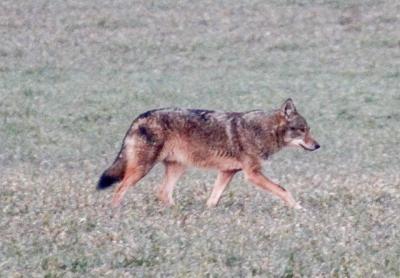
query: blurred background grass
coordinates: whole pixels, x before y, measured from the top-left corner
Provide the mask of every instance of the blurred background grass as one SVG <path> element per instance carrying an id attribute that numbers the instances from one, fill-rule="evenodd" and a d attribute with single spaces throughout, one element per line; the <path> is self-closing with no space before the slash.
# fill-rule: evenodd
<path id="1" fill-rule="evenodd" d="M 354 276 L 399 277 L 399 157 L 396 152 L 400 135 L 400 73 L 400 4 L 395 1 L 114 1 L 58 1 L 1 1 L 0 6 L 0 128 L 1 218 L 0 273 L 4 275 L 61 276 L 207 276 Z M 99 174 L 114 159 L 126 129 L 137 114 L 149 109 L 172 106 L 238 111 L 276 108 L 288 97 L 292 97 L 301 113 L 305 116 L 322 148 L 318 152 L 306 153 L 300 150 L 285 150 L 266 163 L 265 171 L 269 176 L 289 189 L 308 211 L 297 212 L 287 209 L 280 201 L 251 187 L 239 176 L 225 194 L 219 207 L 208 211 L 204 205 L 216 173 L 194 170 L 185 175 L 176 190 L 177 207 L 165 210 L 155 199 L 152 190 L 161 177 L 162 169 L 158 167 L 128 194 L 121 209 L 110 211 L 111 191 L 98 193 L 94 189 Z"/>

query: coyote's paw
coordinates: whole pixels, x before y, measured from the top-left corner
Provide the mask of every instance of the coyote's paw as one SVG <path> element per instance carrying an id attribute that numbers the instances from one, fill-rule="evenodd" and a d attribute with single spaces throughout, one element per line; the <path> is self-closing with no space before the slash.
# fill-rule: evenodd
<path id="1" fill-rule="evenodd" d="M 300 204 L 296 202 L 292 207 L 293 208 L 297 210 L 305 210 L 305 208 L 300 205 Z"/>
<path id="2" fill-rule="evenodd" d="M 160 201 L 166 206 L 168 207 L 175 206 L 175 203 L 172 197 L 173 196 L 168 196 L 168 193 L 164 192 L 161 188 L 161 190 L 157 190 L 156 195 L 159 200 Z"/>
<path id="3" fill-rule="evenodd" d="M 207 204 L 208 209 L 209 208 L 213 208 L 217 206 L 218 202 L 218 199 L 217 201 L 210 199 L 209 199 L 206 204 Z"/>
<path id="4" fill-rule="evenodd" d="M 297 202 L 295 200 L 290 192 L 287 192 L 286 198 L 286 202 L 287 204 L 290 208 L 299 209 L 303 209 L 303 207 Z"/>

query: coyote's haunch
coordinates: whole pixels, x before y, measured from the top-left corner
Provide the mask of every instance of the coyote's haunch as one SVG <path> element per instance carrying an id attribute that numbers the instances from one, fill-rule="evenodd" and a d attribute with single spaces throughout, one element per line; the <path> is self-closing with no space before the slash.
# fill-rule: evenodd
<path id="1" fill-rule="evenodd" d="M 306 121 L 297 111 L 292 100 L 288 99 L 283 104 L 281 108 L 270 113 L 257 110 L 246 112 L 221 112 L 206 110 L 170 108 L 153 110 L 143 113 L 135 119 L 126 134 L 121 148 L 117 157 L 114 162 L 102 175 L 98 183 L 97 189 L 104 189 L 116 182 L 120 182 L 114 193 L 112 204 L 116 206 L 120 203 L 129 186 L 133 186 L 149 172 L 157 162 L 162 162 L 165 167 L 165 176 L 159 187 L 157 194 L 158 198 L 167 205 L 174 205 L 173 194 L 173 189 L 176 183 L 188 166 L 216 169 L 219 171 L 210 197 L 207 202 L 208 207 L 217 205 L 221 195 L 237 171 L 243 171 L 248 180 L 263 189 L 281 198 L 289 207 L 300 208 L 290 193 L 279 185 L 274 183 L 262 174 L 262 161 L 286 146 L 298 146 L 310 151 L 318 149 L 319 145 L 311 136 L 309 127 Z"/>

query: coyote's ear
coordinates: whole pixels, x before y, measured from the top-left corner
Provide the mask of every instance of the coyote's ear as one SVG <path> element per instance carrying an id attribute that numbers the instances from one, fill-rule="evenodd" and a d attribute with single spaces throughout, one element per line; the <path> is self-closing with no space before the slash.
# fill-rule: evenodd
<path id="1" fill-rule="evenodd" d="M 290 98 L 288 98 L 283 104 L 281 107 L 281 112 L 288 120 L 296 111 L 296 109 L 292 99 Z"/>

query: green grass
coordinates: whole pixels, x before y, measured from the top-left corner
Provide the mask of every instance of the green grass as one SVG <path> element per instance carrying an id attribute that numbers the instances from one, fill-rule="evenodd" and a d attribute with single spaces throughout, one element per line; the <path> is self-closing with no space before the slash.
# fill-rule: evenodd
<path id="1" fill-rule="evenodd" d="M 224 277 L 228 276 L 289 277 L 400 277 L 399 259 L 400 159 L 397 152 L 400 135 L 400 112 L 398 49 L 399 4 L 394 1 L 245 1 L 208 1 L 210 2 L 168 1 L 6 1 L 0 4 L 0 147 L 0 276 L 9 277 L 119 277 L 123 276 Z M 293 98 L 299 110 L 307 119 L 322 148 L 316 152 L 306 153 L 300 150 L 284 150 L 265 163 L 265 174 L 289 189 L 308 211 L 292 211 L 272 196 L 251 186 L 239 175 L 224 195 L 218 208 L 208 209 L 204 206 L 216 174 L 211 171 L 190 170 L 182 179 L 175 192 L 176 207 L 165 208 L 157 202 L 152 190 L 161 178 L 162 168 L 157 167 L 127 195 L 119 209 L 110 209 L 111 191 L 95 192 L 95 185 L 100 174 L 114 159 L 126 130 L 135 116 L 146 110 L 159 107 L 174 106 L 238 111 L 277 108 L 286 97 Z"/>

